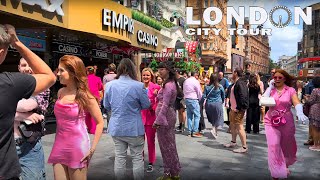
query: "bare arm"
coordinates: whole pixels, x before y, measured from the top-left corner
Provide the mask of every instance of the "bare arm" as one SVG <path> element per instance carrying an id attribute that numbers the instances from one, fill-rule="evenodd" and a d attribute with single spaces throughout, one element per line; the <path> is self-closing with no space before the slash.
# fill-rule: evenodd
<path id="1" fill-rule="evenodd" d="M 20 113 L 22 112 L 16 112 L 15 119 L 15 121 L 19 121 L 21 122 L 27 120 L 28 120 L 35 124 L 36 123 L 37 123 L 43 120 L 44 118 L 44 116 L 36 113 L 28 112 Z"/>
<path id="2" fill-rule="evenodd" d="M 292 101 L 294 108 L 297 104 L 301 104 L 301 102 L 299 100 L 297 95 L 295 93 L 294 96 L 293 94 L 291 98 L 292 100 Z"/>
<path id="3" fill-rule="evenodd" d="M 92 97 L 88 102 L 87 107 L 87 109 L 96 122 L 97 122 L 95 134 L 91 149 L 92 150 L 94 151 L 95 150 L 101 136 L 102 135 L 104 123 L 102 115 L 98 104 L 96 100 Z"/>
<path id="4" fill-rule="evenodd" d="M 47 64 L 38 56 L 29 49 L 21 42 L 19 40 L 16 34 L 15 29 L 13 26 L 6 24 L 5 26 L 9 35 L 11 36 L 11 43 L 25 60 L 26 60 L 32 69 L 35 74 L 33 76 L 35 77 L 36 81 L 36 86 L 33 95 L 36 95 L 44 91 L 49 88 L 55 83 L 56 79 L 55 75 L 53 73 Z"/>

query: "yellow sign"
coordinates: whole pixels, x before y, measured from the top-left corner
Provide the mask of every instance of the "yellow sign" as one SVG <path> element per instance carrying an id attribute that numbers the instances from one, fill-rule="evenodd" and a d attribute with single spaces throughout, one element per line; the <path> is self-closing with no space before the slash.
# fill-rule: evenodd
<path id="1" fill-rule="evenodd" d="M 26 0 L 15 1 L 11 0 L 1 0 L 0 3 L 0 12 L 5 12 L 16 15 L 25 17 L 42 22 L 57 26 L 64 27 L 68 27 L 68 0 L 50 1 L 50 3 L 46 0 L 30 1 Z"/>
<path id="2" fill-rule="evenodd" d="M 132 19 L 132 14 L 131 10 L 122 5 L 111 0 L 92 0 L 88 1 L 70 0 L 58 0 L 54 1 L 42 0 L 33 1 L 25 0 L 16 1 L 8 0 L 0 0 L 0 11 L 6 12 L 53 25 L 73 30 L 94 34 L 101 38 L 117 41 L 121 40 L 127 42 L 133 46 L 156 52 L 161 52 L 162 48 L 161 42 L 162 37 L 159 31 Z"/>
<path id="3" fill-rule="evenodd" d="M 113 22 L 114 18 L 121 23 L 121 27 L 126 20 L 127 27 L 132 25 L 127 22 L 131 20 L 131 10 L 126 8 L 122 5 L 117 3 L 110 0 L 95 0 L 85 1 L 73 0 L 69 0 L 69 29 L 96 34 L 100 37 L 110 37 L 113 39 L 119 39 L 125 41 L 130 42 L 129 31 L 126 31 L 125 28 L 115 28 L 111 26 L 103 25 L 109 23 L 119 23 L 117 22 Z M 118 19 L 120 15 L 122 16 Z M 112 16 L 115 15 L 115 17 Z"/>
<path id="4" fill-rule="evenodd" d="M 131 45 L 137 47 L 144 49 L 153 51 L 157 52 L 161 52 L 162 51 L 162 47 L 161 43 L 162 39 L 162 34 L 161 36 L 160 31 L 158 31 L 150 27 L 139 22 L 134 20 L 134 34 L 131 34 L 130 36 L 131 41 Z"/>

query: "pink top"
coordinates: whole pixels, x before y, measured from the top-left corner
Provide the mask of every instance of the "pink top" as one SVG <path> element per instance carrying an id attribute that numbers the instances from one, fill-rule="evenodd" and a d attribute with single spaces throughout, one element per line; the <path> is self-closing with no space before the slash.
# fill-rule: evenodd
<path id="1" fill-rule="evenodd" d="M 154 122 L 156 118 L 155 112 L 157 105 L 156 99 L 157 95 L 154 94 L 154 91 L 157 90 L 159 91 L 160 90 L 160 86 L 151 82 L 149 83 L 148 92 L 148 97 L 150 101 L 151 104 L 149 109 L 146 109 L 141 111 L 142 119 L 144 125 L 153 125 Z"/>
<path id="2" fill-rule="evenodd" d="M 184 98 L 187 99 L 196 99 L 200 100 L 202 97 L 202 90 L 199 82 L 195 77 L 191 77 L 187 79 L 186 79 L 184 83 L 183 84 L 183 88 Z"/>
<path id="3" fill-rule="evenodd" d="M 273 97 L 274 98 L 276 102 L 276 106 L 270 108 L 267 113 L 264 120 L 266 125 L 271 125 L 271 117 L 275 110 L 279 111 L 283 111 L 285 112 L 285 116 L 284 116 L 287 122 L 290 121 L 290 122 L 292 121 L 293 123 L 293 116 L 291 111 L 292 103 L 292 96 L 295 95 L 296 95 L 296 93 L 295 89 L 291 87 L 285 86 L 282 91 L 280 95 L 277 92 L 276 88 L 272 89 L 271 92 L 271 97 Z"/>
<path id="4" fill-rule="evenodd" d="M 85 123 L 85 113 L 79 113 L 79 109 L 78 104 L 74 103 L 70 104 L 62 104 L 59 98 L 55 104 L 54 109 L 54 113 L 56 118 L 57 124 L 56 134 L 55 139 L 50 156 L 49 155 L 48 163 L 55 164 L 62 164 L 74 169 L 86 167 L 88 162 L 79 162 L 89 151 L 90 147 L 90 140 L 87 131 Z"/>
<path id="5" fill-rule="evenodd" d="M 88 75 L 88 82 L 90 91 L 96 98 L 100 99 L 100 96 L 99 91 L 102 91 L 103 89 L 103 85 L 100 78 L 94 75 L 95 74 L 92 74 Z"/>
<path id="6" fill-rule="evenodd" d="M 235 111 L 237 106 L 235 97 L 234 92 L 234 84 L 233 87 L 231 89 L 230 95 L 230 99 L 231 109 Z"/>

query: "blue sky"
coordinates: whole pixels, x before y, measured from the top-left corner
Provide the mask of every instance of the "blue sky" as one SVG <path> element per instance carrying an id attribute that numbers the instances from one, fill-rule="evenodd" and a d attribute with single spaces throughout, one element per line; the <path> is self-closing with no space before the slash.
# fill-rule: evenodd
<path id="1" fill-rule="evenodd" d="M 277 61 L 280 56 L 285 55 L 291 56 L 296 55 L 297 51 L 297 42 L 301 41 L 303 33 L 302 29 L 303 25 L 302 24 L 298 25 L 293 25 L 293 19 L 288 26 L 284 28 L 277 28 L 272 25 L 268 19 L 264 25 L 264 28 L 272 28 L 272 36 L 269 36 L 269 41 L 271 48 L 270 56 L 273 60 Z M 247 17 L 249 13 L 248 6 L 259 6 L 264 8 L 269 13 L 271 9 L 275 6 L 282 5 L 288 7 L 293 14 L 294 10 L 294 6 L 298 6 L 304 8 L 310 5 L 320 2 L 320 0 L 228 0 L 228 6 L 232 6 L 236 8 L 240 6 L 245 6 L 246 15 Z M 274 18 L 278 17 L 279 14 L 283 15 L 287 14 L 280 11 L 279 9 L 278 14 L 274 13 Z M 285 15 L 283 19 L 284 22 L 287 18 Z"/>

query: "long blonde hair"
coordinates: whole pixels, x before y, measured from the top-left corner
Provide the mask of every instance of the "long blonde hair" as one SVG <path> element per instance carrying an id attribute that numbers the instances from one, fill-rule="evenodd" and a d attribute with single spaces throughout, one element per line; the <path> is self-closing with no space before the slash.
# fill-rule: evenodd
<path id="1" fill-rule="evenodd" d="M 155 76 L 151 68 L 145 68 L 143 69 L 141 74 L 143 74 L 143 72 L 150 72 L 151 76 L 151 82 L 154 83 L 155 83 Z"/>
<path id="2" fill-rule="evenodd" d="M 88 104 L 89 99 L 94 98 L 94 97 L 91 93 L 88 86 L 88 81 L 86 71 L 86 69 L 83 62 L 79 57 L 71 55 L 64 55 L 64 56 L 60 58 L 59 63 L 66 67 L 66 68 L 69 72 L 70 75 L 73 79 L 76 85 L 77 90 L 76 93 L 75 101 L 79 106 L 80 112 L 86 109 L 86 105 Z"/>

